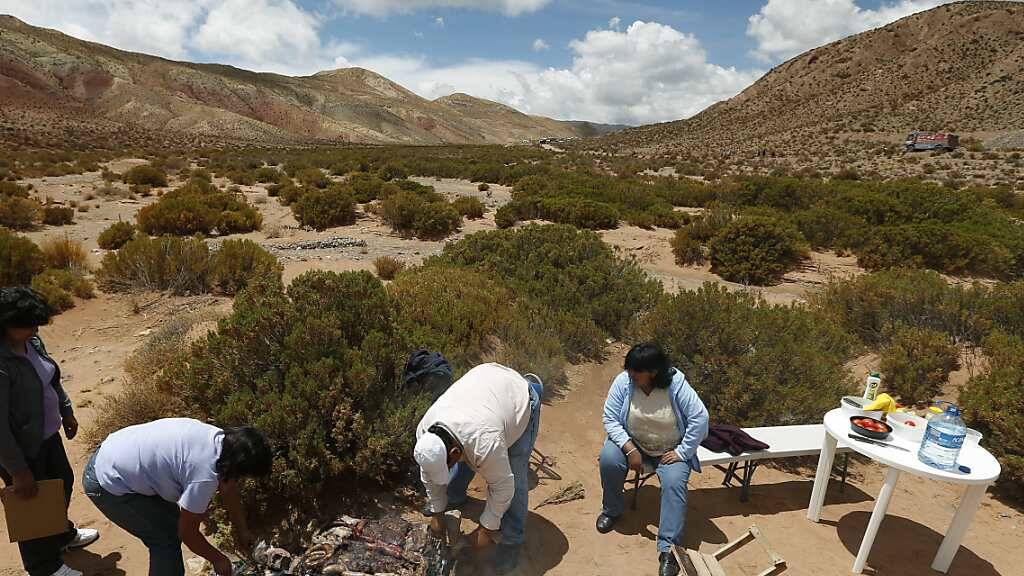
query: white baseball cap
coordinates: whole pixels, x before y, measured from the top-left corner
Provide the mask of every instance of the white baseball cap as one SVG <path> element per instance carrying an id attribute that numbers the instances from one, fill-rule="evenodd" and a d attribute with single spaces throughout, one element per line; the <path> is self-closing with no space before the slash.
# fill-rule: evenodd
<path id="1" fill-rule="evenodd" d="M 450 474 L 447 462 L 448 458 L 447 448 L 441 438 L 435 434 L 427 432 L 418 439 L 414 451 L 414 457 L 421 469 L 421 475 L 423 480 L 436 485 L 449 485 Z"/>

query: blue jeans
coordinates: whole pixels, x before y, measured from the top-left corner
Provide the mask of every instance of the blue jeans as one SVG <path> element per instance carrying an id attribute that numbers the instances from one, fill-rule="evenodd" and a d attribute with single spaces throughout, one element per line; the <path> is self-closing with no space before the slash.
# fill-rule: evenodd
<path id="1" fill-rule="evenodd" d="M 530 383 L 530 397 L 531 417 L 525 432 L 509 449 L 508 456 L 515 483 L 515 494 L 508 509 L 502 518 L 501 527 L 501 543 L 505 546 L 518 547 L 524 542 L 526 522 L 528 514 L 528 502 L 529 480 L 528 476 L 529 460 L 535 444 L 539 429 L 541 400 L 543 393 L 543 385 L 539 380 L 527 379 Z M 467 499 L 467 488 L 476 474 L 469 466 L 460 461 L 453 467 L 447 491 L 449 502 L 456 506 Z"/>
<path id="2" fill-rule="evenodd" d="M 100 511 L 112 522 L 142 541 L 148 549 L 150 554 L 149 576 L 184 576 L 185 570 L 181 549 L 182 543 L 178 535 L 178 523 L 180 511 L 176 503 L 169 502 L 157 496 L 147 496 L 136 494 L 129 494 L 118 496 L 111 494 L 101 487 L 96 478 L 94 455 L 88 464 L 83 475 L 82 485 L 86 494 Z"/>
<path id="3" fill-rule="evenodd" d="M 645 463 L 656 469 L 661 485 L 660 517 L 657 544 L 658 552 L 670 552 L 673 546 L 681 543 L 684 532 L 687 508 L 687 486 L 691 470 L 688 462 L 679 462 L 668 465 L 661 465 L 658 460 L 644 455 Z M 629 471 L 627 458 L 620 448 L 610 440 L 606 440 L 599 459 L 603 493 L 603 514 L 613 518 L 619 518 L 625 511 L 624 484 Z"/>

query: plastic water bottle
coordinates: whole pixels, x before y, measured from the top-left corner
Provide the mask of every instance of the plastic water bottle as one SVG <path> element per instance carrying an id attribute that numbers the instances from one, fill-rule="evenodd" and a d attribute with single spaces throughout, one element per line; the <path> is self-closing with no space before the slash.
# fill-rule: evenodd
<path id="1" fill-rule="evenodd" d="M 960 416 L 960 410 L 957 406 L 947 402 L 947 407 L 943 413 L 934 415 L 928 422 L 926 431 L 918 455 L 919 460 L 928 465 L 942 470 L 951 471 L 957 469 L 957 459 L 966 437 L 967 428 Z"/>

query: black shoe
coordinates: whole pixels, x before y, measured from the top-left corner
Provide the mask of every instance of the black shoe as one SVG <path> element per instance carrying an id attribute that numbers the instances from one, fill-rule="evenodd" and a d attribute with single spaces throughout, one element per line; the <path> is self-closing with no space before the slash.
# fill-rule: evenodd
<path id="1" fill-rule="evenodd" d="M 520 546 L 513 546 L 498 544 L 494 560 L 494 565 L 495 573 L 500 576 L 509 574 L 518 568 L 520 550 Z"/>
<path id="2" fill-rule="evenodd" d="M 606 534 L 612 530 L 618 518 L 608 516 L 602 513 L 599 516 L 596 522 L 596 528 L 599 533 Z"/>
<path id="3" fill-rule="evenodd" d="M 660 555 L 660 561 L 659 576 L 677 576 L 680 571 L 680 566 L 672 552 L 662 552 Z"/>

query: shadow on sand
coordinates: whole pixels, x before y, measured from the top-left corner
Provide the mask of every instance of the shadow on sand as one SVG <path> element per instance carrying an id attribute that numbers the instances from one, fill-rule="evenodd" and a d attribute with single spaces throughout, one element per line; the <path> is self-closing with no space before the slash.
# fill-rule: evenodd
<path id="1" fill-rule="evenodd" d="M 794 480 L 780 483 L 752 486 L 750 501 L 746 503 L 739 502 L 740 487 L 723 487 L 691 489 L 688 495 L 688 511 L 684 545 L 689 548 L 699 548 L 702 543 L 725 544 L 731 539 L 713 524 L 712 518 L 757 515 L 769 515 L 807 509 L 812 483 L 808 481 Z M 640 488 L 638 510 L 628 509 L 632 502 L 634 490 L 628 486 L 625 495 L 628 510 L 625 515 L 616 525 L 615 530 L 626 535 L 642 535 L 653 541 L 657 538 L 655 527 L 659 524 L 660 490 L 655 481 Z M 872 497 L 855 486 L 848 485 L 843 493 L 839 492 L 837 484 L 831 482 L 827 499 L 828 504 L 855 503 L 869 501 Z"/>
<path id="2" fill-rule="evenodd" d="M 562 531 L 547 519 L 531 511 L 527 520 L 526 541 L 521 551 L 519 567 L 512 576 L 540 576 L 559 565 L 569 548 L 568 540 Z M 480 552 L 469 550 L 463 550 L 459 557 L 455 576 L 492 576 L 493 572 L 494 547 Z M 463 508 L 464 516 L 475 520 L 483 510 L 483 502 L 471 498 Z"/>
<path id="3" fill-rule="evenodd" d="M 89 576 L 126 576 L 126 572 L 117 566 L 122 559 L 122 555 L 116 551 L 103 556 L 84 550 L 75 550 L 65 553 L 65 560 L 69 566 L 80 571 Z"/>
<path id="4" fill-rule="evenodd" d="M 944 535 L 916 522 L 899 516 L 887 515 L 882 523 L 872 549 L 865 574 L 883 576 L 912 574 L 916 576 L 942 575 L 930 568 Z M 870 512 L 860 511 L 847 514 L 838 521 L 821 521 L 822 524 L 835 526 L 842 543 L 853 556 L 857 554 L 870 517 Z M 991 563 L 981 558 L 965 547 L 961 547 L 956 555 L 949 571 L 950 575 L 991 576 L 1001 576 Z"/>

